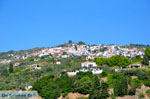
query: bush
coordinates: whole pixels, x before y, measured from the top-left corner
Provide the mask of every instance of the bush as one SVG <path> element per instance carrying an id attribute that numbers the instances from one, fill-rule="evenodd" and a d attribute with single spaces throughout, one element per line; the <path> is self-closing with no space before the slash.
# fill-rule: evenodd
<path id="1" fill-rule="evenodd" d="M 111 99 L 116 99 L 116 96 L 113 94 L 110 95 Z"/>
<path id="2" fill-rule="evenodd" d="M 40 95 L 41 96 L 46 99 L 58 99 L 56 98 L 60 97 L 60 90 L 57 84 L 53 82 L 49 82 L 48 84 L 44 86 L 41 90 Z"/>
<path id="3" fill-rule="evenodd" d="M 82 77 L 80 80 L 76 80 L 73 85 L 75 92 L 77 92 L 85 95 L 90 93 L 92 91 L 92 87 L 93 85 L 92 80 L 87 76 Z"/>
<path id="4" fill-rule="evenodd" d="M 77 79 L 81 79 L 82 77 L 87 76 L 91 78 L 93 78 L 93 76 L 92 72 L 88 71 L 89 72 L 78 72 L 76 77 Z"/>
<path id="5" fill-rule="evenodd" d="M 132 95 L 130 96 L 135 95 L 136 91 L 136 88 L 132 87 L 132 88 L 128 90 L 128 95 Z"/>
<path id="6" fill-rule="evenodd" d="M 144 94 L 145 93 L 140 93 L 138 97 L 139 99 L 143 99 L 145 97 Z"/>
<path id="7" fill-rule="evenodd" d="M 66 97 L 68 93 L 69 92 L 66 92 L 61 95 L 64 97 Z"/>
<path id="8" fill-rule="evenodd" d="M 128 85 L 127 78 L 120 74 L 115 74 L 114 76 L 113 74 L 113 79 L 114 79 L 113 83 L 114 93 L 116 96 L 122 96 L 127 95 Z"/>
<path id="9" fill-rule="evenodd" d="M 143 83 L 144 85 L 150 87 L 150 81 L 144 80 Z"/>
<path id="10" fill-rule="evenodd" d="M 21 72 L 21 69 L 16 69 L 15 68 L 14 73 Z"/>
<path id="11" fill-rule="evenodd" d="M 135 88 L 141 88 L 141 82 L 137 79 L 133 79 L 133 83 Z"/>
<path id="12" fill-rule="evenodd" d="M 130 63 L 131 65 L 131 60 L 123 56 L 113 56 L 109 58 L 108 57 L 106 64 L 110 66 L 114 66 L 125 67 L 129 65 Z"/>
<path id="13" fill-rule="evenodd" d="M 103 71 L 100 75 L 101 79 L 102 77 L 106 77 L 108 74 L 108 72 L 107 71 Z"/>
<path id="14" fill-rule="evenodd" d="M 150 89 L 146 90 L 147 97 L 148 95 L 150 98 Z"/>
<path id="15" fill-rule="evenodd" d="M 96 58 L 95 57 L 94 62 L 96 62 L 96 65 L 97 63 L 100 67 L 101 66 L 106 63 L 106 59 L 102 58 Z"/>

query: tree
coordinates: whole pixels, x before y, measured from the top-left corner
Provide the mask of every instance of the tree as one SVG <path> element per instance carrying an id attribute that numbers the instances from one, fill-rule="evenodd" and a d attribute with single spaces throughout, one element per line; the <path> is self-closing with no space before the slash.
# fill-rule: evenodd
<path id="1" fill-rule="evenodd" d="M 72 83 L 72 79 L 67 76 L 69 75 L 65 74 L 62 74 L 62 76 L 56 80 L 57 85 L 58 83 L 59 88 L 61 88 L 61 92 L 64 93 L 73 92 Z"/>
<path id="2" fill-rule="evenodd" d="M 29 61 L 34 61 L 34 57 L 29 57 Z"/>
<path id="3" fill-rule="evenodd" d="M 94 90 L 100 90 L 100 81 L 97 75 L 95 75 L 94 78 L 94 87 L 93 85 Z"/>
<path id="4" fill-rule="evenodd" d="M 33 90 L 37 90 L 39 94 L 40 93 L 41 93 L 42 88 L 48 84 L 49 82 L 53 82 L 54 75 L 47 75 L 49 76 L 45 76 L 40 79 L 36 80 L 33 85 Z"/>
<path id="5" fill-rule="evenodd" d="M 108 84 L 104 82 L 101 82 L 101 85 L 100 83 L 98 84 L 99 81 L 97 81 L 97 77 L 95 77 L 96 83 L 94 80 L 94 86 L 98 85 L 100 87 L 93 87 L 93 89 L 91 93 L 90 94 L 89 99 L 107 99 L 105 98 L 109 97 L 108 88 Z"/>
<path id="6" fill-rule="evenodd" d="M 145 50 L 144 59 L 142 63 L 145 65 L 149 65 L 150 55 L 150 48 L 146 48 Z"/>
<path id="7" fill-rule="evenodd" d="M 11 62 L 9 65 L 9 73 L 13 73 L 14 69 L 13 68 L 13 64 Z"/>
<path id="8" fill-rule="evenodd" d="M 95 62 L 100 66 L 104 65 L 106 62 L 104 58 L 95 58 L 94 61 Z"/>
<path id="9" fill-rule="evenodd" d="M 100 75 L 101 79 L 102 77 L 106 77 L 108 74 L 108 72 L 107 71 L 103 71 Z"/>
<path id="10" fill-rule="evenodd" d="M 150 87 L 150 80 L 144 80 L 142 81 L 144 85 Z"/>
<path id="11" fill-rule="evenodd" d="M 149 60 L 147 55 L 144 55 L 144 58 L 142 64 L 147 65 L 149 65 Z"/>
<path id="12" fill-rule="evenodd" d="M 140 90 L 141 86 L 141 82 L 137 79 L 133 79 L 133 83 L 135 88 L 139 88 Z"/>
<path id="13" fill-rule="evenodd" d="M 132 95 L 130 96 L 135 95 L 136 91 L 136 88 L 132 85 L 130 89 L 128 91 L 128 95 Z"/>
<path id="14" fill-rule="evenodd" d="M 91 71 L 87 71 L 89 72 L 78 72 L 76 77 L 78 78 L 76 79 L 80 79 L 86 76 L 88 76 L 91 80 L 93 77 L 93 75 Z"/>
<path id="15" fill-rule="evenodd" d="M 103 52 L 109 49 L 106 47 L 102 48 L 101 47 L 100 51 Z"/>
<path id="16" fill-rule="evenodd" d="M 72 40 L 69 40 L 68 43 L 71 44 L 72 42 Z"/>
<path id="17" fill-rule="evenodd" d="M 150 89 L 146 90 L 146 94 L 149 98 L 150 96 Z"/>
<path id="18" fill-rule="evenodd" d="M 4 69 L 1 74 L 1 75 L 6 76 L 10 75 L 9 74 L 7 69 Z"/>
<path id="19" fill-rule="evenodd" d="M 58 84 L 57 86 L 57 84 L 54 80 L 54 75 L 47 75 L 49 76 L 45 76 L 40 79 L 39 79 L 35 82 L 34 82 L 33 86 L 33 90 L 37 90 L 40 96 L 44 98 L 45 99 L 57 99 L 60 95 L 60 89 Z"/>
<path id="20" fill-rule="evenodd" d="M 150 61 L 150 48 L 146 48 L 145 50 L 145 54 L 148 58 Z"/>
<path id="21" fill-rule="evenodd" d="M 41 96 L 45 99 L 58 99 L 56 98 L 60 97 L 60 90 L 57 84 L 53 82 L 49 82 L 48 84 L 44 86 L 41 90 L 40 95 Z"/>
<path id="22" fill-rule="evenodd" d="M 82 41 L 79 41 L 78 44 L 80 45 L 84 45 L 86 44 Z"/>
<path id="23" fill-rule="evenodd" d="M 121 85 L 123 93 L 125 96 L 127 94 L 128 86 L 127 78 L 125 77 L 123 77 L 121 81 L 121 82 L 122 87 Z"/>
<path id="24" fill-rule="evenodd" d="M 145 93 L 140 93 L 138 97 L 138 99 L 143 99 L 145 97 L 144 94 Z"/>
<path id="25" fill-rule="evenodd" d="M 92 84 L 93 86 L 92 81 L 88 76 L 85 76 L 83 77 L 79 80 L 76 80 L 73 85 L 75 92 L 82 93 L 80 94 L 85 94 L 85 95 L 90 93 L 92 90 Z"/>
<path id="26" fill-rule="evenodd" d="M 75 45 L 75 49 L 77 52 L 78 48 L 77 45 Z"/>
<path id="27" fill-rule="evenodd" d="M 131 65 L 131 60 L 129 58 L 122 56 L 113 56 L 109 58 L 108 58 L 106 62 L 107 65 L 112 66 L 116 66 L 125 67 L 129 65 L 130 63 Z"/>
<path id="28" fill-rule="evenodd" d="M 63 55 L 67 55 L 67 52 L 63 52 Z"/>
<path id="29" fill-rule="evenodd" d="M 116 78 L 113 83 L 114 92 L 115 96 L 123 96 L 127 94 L 128 87 L 127 78 L 122 75 L 114 75 Z"/>
<path id="30" fill-rule="evenodd" d="M 101 83 L 101 87 L 100 91 L 101 97 L 100 99 L 107 99 L 105 98 L 109 97 L 108 88 L 109 88 L 108 84 L 102 81 Z"/>
<path id="31" fill-rule="evenodd" d="M 102 99 L 101 96 L 101 94 L 99 90 L 92 90 L 92 92 L 89 96 L 89 99 Z"/>
<path id="32" fill-rule="evenodd" d="M 89 99 L 101 99 L 101 97 L 100 93 L 101 95 L 100 90 L 100 82 L 97 75 L 95 75 L 93 80 L 94 80 L 92 91 L 90 93 Z"/>
<path id="33" fill-rule="evenodd" d="M 140 55 L 136 55 L 138 56 L 135 56 L 132 60 L 133 63 L 141 63 L 143 60 Z"/>

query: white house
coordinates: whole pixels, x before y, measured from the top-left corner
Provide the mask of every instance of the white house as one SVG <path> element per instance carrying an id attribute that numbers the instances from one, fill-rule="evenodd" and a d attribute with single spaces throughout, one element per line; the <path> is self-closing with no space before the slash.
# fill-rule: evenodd
<path id="1" fill-rule="evenodd" d="M 97 67 L 97 64 L 94 62 L 85 62 L 81 64 L 82 68 L 85 67 L 89 68 L 96 67 Z"/>
<path id="2" fill-rule="evenodd" d="M 69 56 L 67 55 L 62 55 L 62 58 L 67 58 Z"/>
<path id="3" fill-rule="evenodd" d="M 74 76 L 80 71 L 76 71 L 74 72 L 67 72 L 68 76 Z"/>
<path id="4" fill-rule="evenodd" d="M 68 76 L 74 76 L 79 72 L 86 72 L 90 71 L 94 74 L 100 74 L 104 71 L 100 69 L 90 69 L 92 70 L 86 69 L 80 69 L 82 70 L 77 71 L 79 70 L 72 72 L 67 72 Z"/>
<path id="5" fill-rule="evenodd" d="M 41 69 L 41 67 L 39 65 L 35 64 L 31 65 L 34 66 L 34 69 Z"/>
<path id="6" fill-rule="evenodd" d="M 143 66 L 140 64 L 132 64 L 127 67 L 128 68 L 141 68 Z"/>
<path id="7" fill-rule="evenodd" d="M 104 71 L 103 70 L 97 69 L 93 69 L 92 72 L 94 74 L 100 74 Z"/>
<path id="8" fill-rule="evenodd" d="M 57 61 L 56 64 L 61 64 L 61 62 L 59 61 Z"/>
<path id="9" fill-rule="evenodd" d="M 25 89 L 28 90 L 32 89 L 34 87 L 30 86 L 26 86 Z"/>
<path id="10" fill-rule="evenodd" d="M 115 72 L 120 72 L 124 69 L 120 68 L 122 69 L 115 69 Z"/>

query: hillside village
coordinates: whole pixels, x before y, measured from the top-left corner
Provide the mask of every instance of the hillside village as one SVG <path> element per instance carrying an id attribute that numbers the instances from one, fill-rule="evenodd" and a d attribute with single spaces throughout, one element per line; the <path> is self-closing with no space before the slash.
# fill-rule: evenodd
<path id="1" fill-rule="evenodd" d="M 87 45 L 85 44 L 81 45 L 74 43 L 72 44 L 68 44 L 67 47 L 58 47 L 44 48 L 41 50 L 31 53 L 30 54 L 26 53 L 23 55 L 11 54 L 7 54 L 7 56 L 11 58 L 7 59 L 0 59 L 0 63 L 5 64 L 6 62 L 6 64 L 11 62 L 15 60 L 22 60 L 20 59 L 24 60 L 28 58 L 33 56 L 37 56 L 41 57 L 46 55 L 50 55 L 50 54 L 54 56 L 54 54 L 57 58 L 61 57 L 62 58 L 66 58 L 74 55 L 76 56 L 80 56 L 84 55 L 86 56 L 86 60 L 94 59 L 95 57 L 99 57 L 108 58 L 112 56 L 119 55 L 126 56 L 124 57 L 132 58 L 138 55 L 140 55 L 142 58 L 144 54 L 144 49 L 146 48 L 141 48 L 139 49 L 135 47 L 131 48 L 124 47 L 117 45 L 92 45 L 94 46 Z M 35 61 L 38 61 L 38 59 L 35 59 Z"/>

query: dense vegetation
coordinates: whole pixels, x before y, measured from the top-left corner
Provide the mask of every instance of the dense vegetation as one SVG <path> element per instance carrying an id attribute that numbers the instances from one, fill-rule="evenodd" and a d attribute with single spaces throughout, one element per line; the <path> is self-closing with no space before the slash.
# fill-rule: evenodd
<path id="1" fill-rule="evenodd" d="M 108 88 L 108 84 L 104 82 L 100 82 L 100 81 L 97 75 L 93 75 L 92 72 L 85 72 L 87 73 L 80 72 L 74 77 L 69 77 L 65 74 L 61 75 L 61 77 L 57 78 L 56 78 L 52 75 L 46 76 L 38 80 L 34 83 L 33 90 L 37 90 L 38 92 L 43 98 L 48 99 L 54 99 L 59 98 L 62 92 L 63 97 L 64 97 L 70 92 L 77 92 L 83 94 L 90 94 L 90 99 L 96 99 L 94 98 L 101 99 L 109 97 Z M 46 92 L 46 93 L 43 92 L 47 91 Z"/>
<path id="2" fill-rule="evenodd" d="M 96 62 L 99 66 L 101 66 L 105 64 L 109 66 L 114 66 L 125 67 L 129 65 L 130 63 L 131 65 L 131 60 L 123 56 L 113 56 L 111 57 L 106 59 L 102 58 L 96 58 L 92 61 Z"/>
<path id="3" fill-rule="evenodd" d="M 92 72 L 79 72 L 76 76 L 72 77 L 68 77 L 66 73 L 61 74 L 60 78 L 53 75 L 51 75 L 45 76 L 40 79 L 39 79 L 34 83 L 33 90 L 37 90 L 40 95 L 45 99 L 50 98 L 56 99 L 62 95 L 64 97 L 70 92 L 77 92 L 85 95 L 88 94 L 89 94 L 89 99 L 105 99 L 110 96 L 111 97 L 123 96 L 128 95 L 135 95 L 136 91 L 137 88 L 141 88 L 142 84 L 145 84 L 145 86 L 150 86 L 150 71 L 148 71 L 136 69 L 137 70 L 133 70 L 125 71 L 121 73 L 109 73 L 106 75 L 104 76 L 108 79 L 107 81 L 103 81 L 102 79 L 103 77 L 97 75 L 93 75 Z M 113 93 L 111 93 L 110 94 L 109 89 L 113 89 Z M 136 76 L 138 78 L 132 78 L 132 76 Z M 149 93 L 149 90 L 147 90 L 147 93 Z M 46 91 L 46 93 L 42 92 L 45 91 Z M 103 71 L 106 72 L 108 71 Z M 102 73 L 105 74 L 107 73 Z"/>

